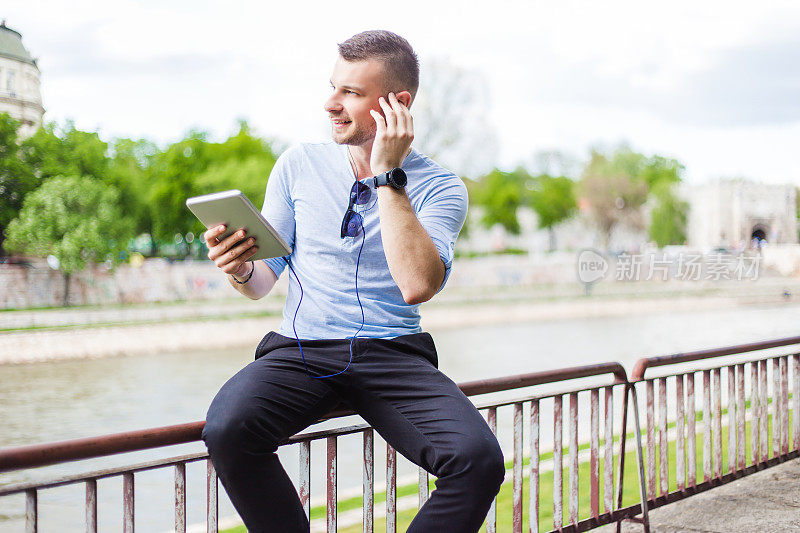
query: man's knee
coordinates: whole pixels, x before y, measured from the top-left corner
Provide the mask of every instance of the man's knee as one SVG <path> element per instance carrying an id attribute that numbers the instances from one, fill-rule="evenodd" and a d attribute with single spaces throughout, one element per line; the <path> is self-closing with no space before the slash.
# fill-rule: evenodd
<path id="1" fill-rule="evenodd" d="M 258 425 L 257 418 L 258 414 L 254 407 L 250 407 L 239 402 L 223 402 L 219 398 L 215 398 L 208 411 L 206 418 L 206 423 L 201 436 L 207 447 L 212 457 L 223 455 L 228 456 L 257 449 L 261 451 L 274 451 L 277 447 L 277 443 L 272 442 L 268 435 L 258 435 L 255 430 Z"/>
<path id="2" fill-rule="evenodd" d="M 503 455 L 496 438 L 491 434 L 487 436 L 477 436 L 465 443 L 455 450 L 452 467 L 454 468 L 453 474 L 462 474 L 473 478 L 485 486 L 499 490 L 505 476 L 505 467 Z"/>
<path id="3" fill-rule="evenodd" d="M 495 493 L 500 489 L 505 477 L 505 463 L 502 451 L 496 439 L 492 436 L 492 440 L 487 444 L 486 448 L 483 452 L 483 473 L 485 482 L 488 486 L 496 488 Z"/>

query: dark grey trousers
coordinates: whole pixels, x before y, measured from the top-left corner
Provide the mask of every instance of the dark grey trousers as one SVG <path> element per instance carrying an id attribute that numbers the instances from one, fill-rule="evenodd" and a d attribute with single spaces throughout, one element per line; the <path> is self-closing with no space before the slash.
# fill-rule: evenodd
<path id="1" fill-rule="evenodd" d="M 431 532 L 465 533 L 478 531 L 504 478 L 504 461 L 498 442 L 481 415 L 453 381 L 440 372 L 433 339 L 426 332 L 389 339 L 355 339 L 352 361 L 347 371 L 331 378 L 313 379 L 306 372 L 295 340 L 270 331 L 256 349 L 256 360 L 237 373 L 221 388 L 210 406 L 202 435 L 222 484 L 250 532 L 309 532 L 309 525 L 295 488 L 280 463 L 275 452 L 280 442 L 309 426 L 344 400 L 398 452 L 436 477 L 436 487 L 407 530 L 412 533 Z M 350 358 L 350 341 L 345 339 L 301 341 L 308 369 L 314 375 L 333 374 L 345 368 Z"/>

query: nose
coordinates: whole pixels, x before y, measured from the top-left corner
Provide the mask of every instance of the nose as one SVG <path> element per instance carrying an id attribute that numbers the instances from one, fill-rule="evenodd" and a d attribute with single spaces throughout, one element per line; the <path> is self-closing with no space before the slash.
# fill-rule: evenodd
<path id="1" fill-rule="evenodd" d="M 337 112 L 342 110 L 343 108 L 341 104 L 338 100 L 337 96 L 334 92 L 327 100 L 324 105 L 324 110 L 328 113 Z"/>

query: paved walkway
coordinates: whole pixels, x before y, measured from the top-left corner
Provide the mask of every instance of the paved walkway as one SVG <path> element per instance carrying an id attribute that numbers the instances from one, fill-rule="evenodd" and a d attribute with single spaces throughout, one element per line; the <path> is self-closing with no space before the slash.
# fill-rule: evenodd
<path id="1" fill-rule="evenodd" d="M 194 301 L 159 304 L 146 304 L 123 306 L 61 308 L 55 309 L 8 311 L 0 313 L 0 330 L 35 328 L 57 328 L 99 325 L 124 325 L 197 319 L 223 319 L 228 316 L 238 316 L 250 314 L 271 312 L 279 315 L 283 304 L 282 298 L 268 297 L 258 302 L 242 297 L 234 299 L 210 301 Z"/>
<path id="2" fill-rule="evenodd" d="M 649 515 L 652 533 L 704 532 L 725 533 L 777 533 L 800 532 L 800 458 L 781 464 L 705 492 L 651 511 Z M 641 524 L 624 524 L 623 532 L 630 533 L 643 531 Z M 607 533 L 614 530 L 614 526 L 607 526 L 598 530 Z"/>

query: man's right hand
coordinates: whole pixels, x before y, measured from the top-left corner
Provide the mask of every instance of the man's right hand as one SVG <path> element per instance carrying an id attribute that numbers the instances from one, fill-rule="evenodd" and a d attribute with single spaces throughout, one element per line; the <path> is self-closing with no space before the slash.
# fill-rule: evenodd
<path id="1" fill-rule="evenodd" d="M 256 252 L 258 247 L 254 245 L 254 240 L 251 236 L 245 240 L 246 234 L 245 229 L 240 229 L 221 241 L 217 237 L 225 232 L 225 225 L 222 225 L 209 229 L 203 234 L 203 238 L 209 250 L 208 256 L 224 273 L 238 277 L 246 277 L 250 272 L 250 267 L 245 264 Z"/>

